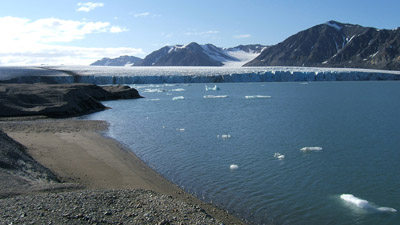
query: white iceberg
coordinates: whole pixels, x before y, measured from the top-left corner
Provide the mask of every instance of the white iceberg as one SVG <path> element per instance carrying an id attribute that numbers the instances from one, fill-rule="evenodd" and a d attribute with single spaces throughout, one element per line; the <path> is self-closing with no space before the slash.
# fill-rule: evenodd
<path id="1" fill-rule="evenodd" d="M 226 98 L 229 96 L 227 95 L 207 95 L 203 96 L 203 98 L 210 99 L 222 98 Z"/>
<path id="2" fill-rule="evenodd" d="M 217 91 L 221 89 L 216 85 L 213 86 L 215 87 L 209 87 L 206 85 L 205 87 L 206 91 Z"/>
<path id="3" fill-rule="evenodd" d="M 231 164 L 229 168 L 232 170 L 238 169 L 239 167 L 239 166 L 235 164 Z"/>
<path id="4" fill-rule="evenodd" d="M 278 152 L 276 152 L 275 154 L 274 152 L 274 157 L 281 160 L 285 158 L 285 155 L 283 155 Z"/>
<path id="5" fill-rule="evenodd" d="M 185 132 L 185 128 L 178 128 L 175 130 L 183 132 L 184 130 Z"/>
<path id="6" fill-rule="evenodd" d="M 231 138 L 231 135 L 229 134 L 224 134 L 220 135 L 217 135 L 217 138 L 220 138 L 225 140 Z"/>
<path id="7" fill-rule="evenodd" d="M 339 197 L 343 200 L 359 208 L 370 210 L 378 212 L 397 212 L 397 210 L 393 208 L 387 207 L 381 207 L 375 206 L 375 205 L 370 203 L 366 200 L 358 198 L 351 194 L 343 194 Z"/>
<path id="8" fill-rule="evenodd" d="M 181 92 L 186 90 L 182 88 L 176 88 L 178 89 L 173 89 L 170 91 L 177 92 Z"/>
<path id="9" fill-rule="evenodd" d="M 245 96 L 246 99 L 264 99 L 271 98 L 271 96 L 259 95 L 252 95 L 250 96 Z"/>
<path id="10" fill-rule="evenodd" d="M 175 101 L 176 100 L 184 100 L 185 99 L 184 96 L 175 96 L 177 97 L 174 97 L 171 99 Z"/>
<path id="11" fill-rule="evenodd" d="M 304 152 L 313 151 L 320 151 L 324 148 L 320 147 L 304 147 L 300 149 L 300 150 Z"/>

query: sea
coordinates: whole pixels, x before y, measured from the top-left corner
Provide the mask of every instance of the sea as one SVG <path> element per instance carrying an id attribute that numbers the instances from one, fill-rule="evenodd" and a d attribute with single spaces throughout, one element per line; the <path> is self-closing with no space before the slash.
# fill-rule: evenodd
<path id="1" fill-rule="evenodd" d="M 107 134 L 130 148 L 138 157 L 163 176 L 198 198 L 222 208 L 252 224 L 269 224 L 318 225 L 322 224 L 343 225 L 363 224 L 367 225 L 400 224 L 400 82 L 391 81 L 331 82 L 211 83 L 132 85 L 146 98 L 103 102 L 112 109 L 81 117 L 88 120 L 106 120 L 111 124 Z"/>

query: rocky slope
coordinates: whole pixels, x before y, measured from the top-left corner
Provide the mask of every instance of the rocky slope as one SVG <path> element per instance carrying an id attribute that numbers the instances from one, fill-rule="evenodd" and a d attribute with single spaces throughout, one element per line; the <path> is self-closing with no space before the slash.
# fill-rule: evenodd
<path id="1" fill-rule="evenodd" d="M 288 38 L 279 44 L 269 47 L 253 60 L 243 66 L 296 66 L 319 67 L 341 67 L 400 70 L 400 29 L 390 30 L 381 30 L 369 27 L 364 27 L 357 25 L 340 23 L 335 21 L 329 21 L 329 22 L 315 26 L 300 32 Z"/>
<path id="2" fill-rule="evenodd" d="M 25 116 L 33 116 L 40 115 L 50 117 L 64 117 L 77 116 L 106 109 L 106 107 L 98 101 L 126 98 L 141 98 L 136 89 L 131 88 L 127 86 L 122 86 L 100 87 L 96 85 L 86 84 L 0 84 L 0 117 Z"/>
<path id="3" fill-rule="evenodd" d="M 121 56 L 117 58 L 104 58 L 95 62 L 90 65 L 94 66 L 131 66 L 136 65 L 141 63 L 143 59 L 133 56 Z"/>

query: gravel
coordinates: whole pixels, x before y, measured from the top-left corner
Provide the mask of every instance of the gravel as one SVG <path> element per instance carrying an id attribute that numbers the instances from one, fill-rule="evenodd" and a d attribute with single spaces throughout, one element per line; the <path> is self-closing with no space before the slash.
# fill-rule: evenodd
<path id="1" fill-rule="evenodd" d="M 4 199 L 0 199 L 0 224 L 160 224 L 223 224 L 222 222 L 207 214 L 204 210 L 197 206 L 193 205 L 174 199 L 170 196 L 159 194 L 152 191 L 137 189 L 132 190 L 87 190 L 70 192 L 52 193 L 47 193 L 31 195 L 23 195 Z"/>

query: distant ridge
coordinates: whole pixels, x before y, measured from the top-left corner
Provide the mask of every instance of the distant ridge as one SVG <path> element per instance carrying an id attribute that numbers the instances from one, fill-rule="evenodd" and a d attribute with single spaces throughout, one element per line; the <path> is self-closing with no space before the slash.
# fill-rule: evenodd
<path id="1" fill-rule="evenodd" d="M 253 60 L 243 66 L 295 66 L 318 67 L 339 67 L 379 69 L 394 70 L 400 70 L 400 29 L 388 30 L 384 29 L 380 30 L 372 27 L 363 27 L 359 25 L 341 23 L 334 21 L 330 21 L 310 28 L 291 36 L 282 42 L 268 48 Z"/>
<path id="2" fill-rule="evenodd" d="M 95 62 L 89 65 L 96 66 L 132 66 L 136 64 L 140 64 L 142 61 L 142 59 L 134 56 L 119 56 L 121 57 L 110 59 L 112 58 L 104 58 Z"/>
<path id="3" fill-rule="evenodd" d="M 231 48 L 222 48 L 209 44 L 201 45 L 195 42 L 184 45 L 166 46 L 149 54 L 142 60 L 136 57 L 138 60 L 132 63 L 133 60 L 127 56 L 122 56 L 114 59 L 104 58 L 90 65 L 113 66 L 224 66 L 239 67 L 258 56 L 266 46 L 257 44 L 253 45 L 241 45 Z"/>

